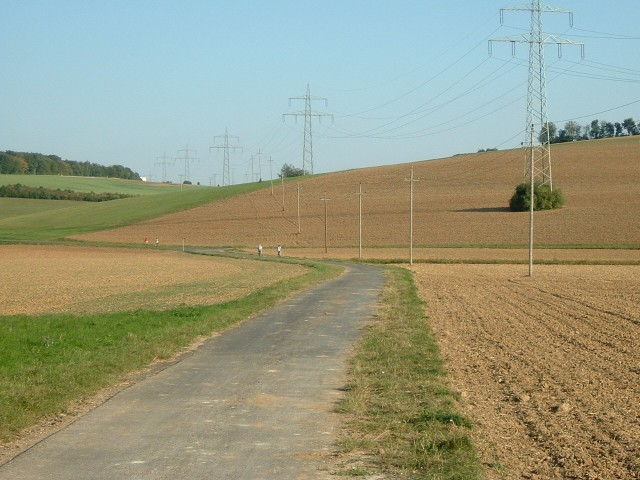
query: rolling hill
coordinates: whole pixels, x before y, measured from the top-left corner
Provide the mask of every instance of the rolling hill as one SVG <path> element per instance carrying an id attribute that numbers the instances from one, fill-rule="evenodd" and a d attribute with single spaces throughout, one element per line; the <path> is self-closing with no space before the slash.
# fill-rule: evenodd
<path id="1" fill-rule="evenodd" d="M 298 182 L 282 186 L 277 183 L 257 191 L 205 204 L 192 209 L 159 217 L 133 225 L 74 237 L 83 240 L 138 243 L 145 237 L 160 237 L 163 244 L 181 244 L 184 238 L 189 245 L 208 246 L 234 245 L 252 248 L 260 242 L 266 246 L 282 244 L 286 247 L 319 247 L 325 243 L 325 204 L 327 241 L 330 247 L 354 247 L 359 243 L 359 199 L 362 199 L 362 242 L 366 247 L 403 246 L 409 242 L 410 168 L 414 169 L 413 240 L 415 246 L 525 246 L 528 241 L 528 213 L 512 213 L 506 208 L 516 185 L 524 180 L 524 150 L 517 149 L 455 156 L 450 158 L 355 170 L 300 178 Z M 640 248 L 640 136 L 553 145 L 552 150 L 554 187 L 562 189 L 566 200 L 565 207 L 559 210 L 535 213 L 535 242 L 551 246 L 621 247 Z M 358 196 L 360 183 L 365 194 Z"/>

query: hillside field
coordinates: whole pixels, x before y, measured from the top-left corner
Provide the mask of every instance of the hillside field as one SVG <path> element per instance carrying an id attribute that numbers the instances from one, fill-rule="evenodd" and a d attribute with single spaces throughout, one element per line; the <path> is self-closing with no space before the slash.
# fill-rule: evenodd
<path id="1" fill-rule="evenodd" d="M 638 346 L 640 335 L 640 136 L 556 145 L 552 147 L 554 186 L 561 188 L 567 201 L 562 210 L 536 213 L 534 225 L 538 259 L 567 265 L 536 265 L 533 278 L 527 277 L 525 266 L 505 264 L 527 260 L 528 213 L 510 213 L 506 207 L 516 184 L 522 182 L 524 151 L 514 150 L 462 155 L 451 158 L 304 177 L 289 183 L 255 184 L 233 196 L 218 188 L 202 193 L 176 192 L 114 201 L 102 206 L 57 205 L 55 212 L 43 204 L 0 201 L 0 241 L 64 238 L 139 245 L 136 250 L 77 247 L 0 246 L 3 270 L 9 279 L 1 296 L 16 299 L 5 313 L 82 312 L 99 305 L 99 311 L 116 309 L 149 308 L 167 296 L 168 305 L 190 303 L 185 291 L 193 288 L 209 302 L 217 300 L 216 283 L 239 296 L 248 283 L 270 280 L 267 262 L 247 262 L 260 266 L 247 271 L 237 263 L 141 247 L 144 238 L 159 238 L 162 246 L 232 246 L 253 251 L 260 241 L 270 257 L 282 243 L 285 255 L 333 258 L 358 258 L 359 198 L 362 202 L 363 260 L 406 258 L 408 249 L 410 168 L 414 168 L 414 241 L 416 257 L 433 261 L 483 260 L 497 265 L 409 265 L 424 304 L 428 325 L 437 335 L 451 386 L 459 395 L 461 410 L 474 421 L 473 438 L 489 479 L 546 478 L 639 479 L 640 385 Z M 174 271 L 184 276 L 184 283 L 162 283 Z M 160 295 L 149 296 L 144 289 L 156 282 Z M 98 283 L 91 281 L 94 269 L 104 272 Z M 82 298 L 63 289 L 68 282 Z M 580 263 L 620 263 L 624 265 L 576 265 Z M 328 253 L 324 254 L 325 211 Z M 289 275 L 292 265 L 272 275 Z"/>
<path id="2" fill-rule="evenodd" d="M 134 197 L 102 202 L 67 201 L 11 198 L 0 198 L 0 242 L 10 243 L 19 242 L 56 241 L 75 234 L 98 231 L 131 224 L 170 213 L 187 210 L 196 206 L 253 191 L 263 186 L 257 183 L 218 188 L 198 186 L 171 186 L 116 179 L 99 178 L 23 175 L 1 175 L 0 182 L 13 184 L 22 179 L 32 186 L 43 186 L 54 189 L 58 188 L 76 191 L 119 192 L 134 194 Z"/>
<path id="3" fill-rule="evenodd" d="M 524 150 L 518 149 L 456 156 L 452 158 L 348 171 L 300 178 L 298 182 L 282 186 L 275 181 L 272 192 L 268 181 L 265 189 L 125 227 L 76 237 L 80 239 L 113 242 L 140 243 L 144 237 L 159 236 L 165 244 L 180 245 L 184 239 L 188 245 L 254 247 L 260 242 L 268 249 L 278 244 L 288 248 L 324 247 L 326 206 L 327 248 L 350 247 L 356 252 L 359 241 L 359 200 L 362 200 L 362 243 L 366 251 L 365 258 L 375 258 L 378 251 L 372 247 L 399 247 L 409 245 L 410 171 L 412 166 L 417 181 L 413 182 L 413 244 L 417 246 L 524 246 L 528 244 L 529 214 L 508 212 L 508 202 L 517 184 L 524 180 Z M 562 190 L 566 199 L 565 208 L 536 213 L 534 222 L 535 242 L 549 246 L 640 247 L 640 137 L 622 138 L 554 145 L 552 149 L 554 186 Z M 298 223 L 298 187 L 300 219 Z M 364 194 L 358 195 L 360 183 Z"/>
<path id="4" fill-rule="evenodd" d="M 122 193 L 132 195 L 144 195 L 165 193 L 181 189 L 179 185 L 175 185 L 114 178 L 100 177 L 87 177 L 52 175 L 28 175 L 0 174 L 0 185 L 19 184 L 34 187 L 42 187 L 50 189 L 59 189 L 63 190 L 68 189 L 79 192 L 91 192 L 100 193 L 104 192 L 117 193 Z"/>

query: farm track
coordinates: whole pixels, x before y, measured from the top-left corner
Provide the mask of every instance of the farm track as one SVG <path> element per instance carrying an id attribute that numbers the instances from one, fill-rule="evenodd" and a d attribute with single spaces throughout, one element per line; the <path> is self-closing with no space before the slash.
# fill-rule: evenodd
<path id="1" fill-rule="evenodd" d="M 537 268 L 539 274 L 531 278 L 521 277 L 522 266 L 465 266 L 421 265 L 413 268 L 432 325 L 438 336 L 454 388 L 461 392 L 470 416 L 478 422 L 477 441 L 492 478 L 569 478 L 632 479 L 640 476 L 640 410 L 637 399 L 640 395 L 640 354 L 637 349 L 640 339 L 640 295 L 637 290 L 640 274 L 639 267 L 574 267 L 546 266 Z"/>

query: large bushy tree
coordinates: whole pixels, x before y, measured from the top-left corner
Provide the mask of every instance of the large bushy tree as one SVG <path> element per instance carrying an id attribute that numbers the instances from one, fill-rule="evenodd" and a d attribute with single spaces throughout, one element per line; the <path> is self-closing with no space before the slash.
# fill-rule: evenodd
<path id="1" fill-rule="evenodd" d="M 286 163 L 282 167 L 279 176 L 283 178 L 295 177 L 304 175 L 309 172 L 305 172 L 302 168 L 298 168 Z"/>
<path id="2" fill-rule="evenodd" d="M 547 185 L 536 183 L 534 189 L 534 210 L 544 210 L 557 209 L 562 207 L 564 203 L 564 198 L 560 189 L 552 189 Z M 531 190 L 530 183 L 522 183 L 517 186 L 513 195 L 510 200 L 509 205 L 510 210 L 515 212 L 530 211 L 530 204 Z"/>

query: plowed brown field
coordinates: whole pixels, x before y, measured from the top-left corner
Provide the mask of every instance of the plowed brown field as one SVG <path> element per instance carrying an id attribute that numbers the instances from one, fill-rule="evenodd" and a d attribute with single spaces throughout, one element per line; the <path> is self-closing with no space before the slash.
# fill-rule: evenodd
<path id="1" fill-rule="evenodd" d="M 489 478 L 590 479 L 640 479 L 640 266 L 537 266 L 534 277 L 524 277 L 522 267 L 499 265 L 421 265 L 412 267 L 432 326 L 437 335 L 453 388 L 461 393 L 463 406 L 477 423 L 475 436 L 483 461 L 490 465 Z"/>
<path id="2" fill-rule="evenodd" d="M 298 246 L 324 247 L 325 203 L 321 200 L 326 191 L 328 248 L 357 246 L 359 242 L 359 182 L 363 185 L 362 208 L 363 246 L 403 246 L 409 243 L 409 164 L 348 171 L 308 178 L 300 181 L 300 234 L 298 228 L 296 184 L 284 184 L 284 205 L 281 185 L 275 182 L 273 197 L 268 182 L 264 190 L 123 228 L 83 236 L 78 238 L 105 241 L 140 243 L 146 237 L 159 237 L 163 245 L 181 245 L 183 237 L 188 245 L 228 245 L 254 247 L 261 241 L 268 254 L 278 244 L 283 244 L 285 249 Z M 506 207 L 516 184 L 523 181 L 524 154 L 522 149 L 456 156 L 448 159 L 414 163 L 414 175 L 419 181 L 414 182 L 414 245 L 528 245 L 528 213 L 510 213 Z M 549 244 L 640 244 L 640 137 L 625 138 L 557 145 L 552 149 L 554 185 L 561 188 L 566 198 L 565 207 L 559 210 L 536 213 L 534 222 L 535 242 Z M 376 250 L 369 249 L 366 255 L 377 256 Z"/>
<path id="3" fill-rule="evenodd" d="M 215 304 L 244 296 L 258 288 L 304 273 L 305 267 L 295 265 L 283 265 L 272 262 L 259 262 L 189 255 L 171 251 L 156 250 L 152 247 L 142 250 L 81 247 L 0 245 L 0 269 L 6 281 L 0 282 L 0 315 L 60 313 L 65 312 L 76 314 L 147 309 L 160 310 L 181 305 L 196 305 Z"/>

